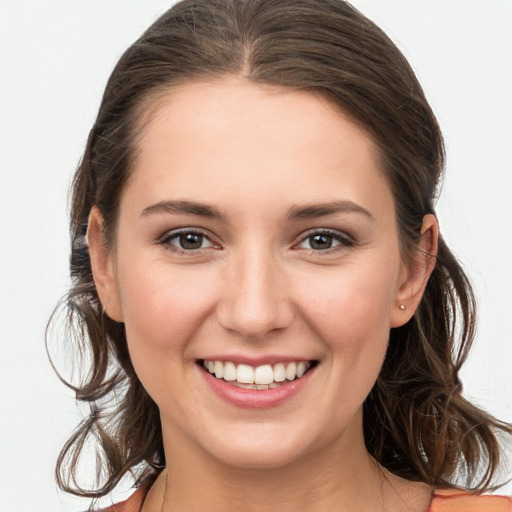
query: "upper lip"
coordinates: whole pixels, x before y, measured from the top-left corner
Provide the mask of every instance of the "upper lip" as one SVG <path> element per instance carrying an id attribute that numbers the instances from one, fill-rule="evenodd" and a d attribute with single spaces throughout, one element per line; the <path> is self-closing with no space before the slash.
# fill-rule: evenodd
<path id="1" fill-rule="evenodd" d="M 265 365 L 267 364 L 272 365 L 279 363 L 285 363 L 303 361 L 315 361 L 315 359 L 302 356 L 290 355 L 268 355 L 256 357 L 240 355 L 217 355 L 209 355 L 197 360 L 200 361 L 204 361 L 202 360 L 213 361 L 232 362 L 236 364 L 244 364 L 255 367 Z"/>

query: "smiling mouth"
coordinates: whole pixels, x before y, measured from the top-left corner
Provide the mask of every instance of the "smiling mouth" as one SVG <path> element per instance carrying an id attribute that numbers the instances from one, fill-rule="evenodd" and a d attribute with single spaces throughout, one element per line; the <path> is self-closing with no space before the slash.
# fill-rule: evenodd
<path id="1" fill-rule="evenodd" d="M 318 361 L 293 361 L 285 363 L 267 364 L 255 367 L 245 364 L 236 364 L 230 361 L 201 360 L 197 362 L 208 372 L 216 378 L 234 386 L 247 389 L 261 390 L 274 389 L 299 379 L 316 365 Z"/>

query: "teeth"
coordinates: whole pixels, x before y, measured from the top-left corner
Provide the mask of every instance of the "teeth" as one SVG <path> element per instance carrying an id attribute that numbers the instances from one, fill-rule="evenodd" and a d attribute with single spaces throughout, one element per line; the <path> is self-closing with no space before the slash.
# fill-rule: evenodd
<path id="1" fill-rule="evenodd" d="M 214 369 L 216 377 L 216 378 L 220 379 L 223 378 L 223 374 L 224 366 L 221 361 L 216 361 L 214 365 Z"/>
<path id="2" fill-rule="evenodd" d="M 288 380 L 292 380 L 295 378 L 296 374 L 296 364 L 293 362 L 288 364 L 285 371 L 285 375 Z"/>
<path id="3" fill-rule="evenodd" d="M 286 381 L 292 381 L 303 376 L 305 372 L 311 367 L 311 361 L 304 361 L 285 363 L 278 363 L 273 366 L 269 364 L 254 367 L 244 364 L 235 365 L 233 362 L 229 362 L 204 360 L 203 363 L 204 368 L 217 378 L 233 383 L 236 386 L 251 389 L 272 389 L 278 387 Z"/>
<path id="4" fill-rule="evenodd" d="M 274 366 L 274 381 L 277 382 L 282 382 L 287 379 L 286 378 L 286 369 L 284 365 L 285 364 L 279 363 Z"/>
<path id="5" fill-rule="evenodd" d="M 297 376 L 298 378 L 302 377 L 305 372 L 307 369 L 307 363 L 303 361 L 302 361 L 297 364 L 297 370 L 296 368 Z"/>
<path id="6" fill-rule="evenodd" d="M 236 379 L 239 383 L 243 383 L 250 384 L 254 383 L 254 370 L 251 366 L 243 364 L 239 364 L 237 368 Z"/>
<path id="7" fill-rule="evenodd" d="M 236 382 L 235 382 L 231 384 L 233 385 L 240 388 L 249 389 L 255 389 L 260 390 L 265 389 L 269 389 L 270 385 L 252 384 L 248 384 Z"/>
<path id="8" fill-rule="evenodd" d="M 254 381 L 256 384 L 267 385 L 274 381 L 274 373 L 273 369 L 271 365 L 264 365 L 257 367 L 254 371 Z"/>
<path id="9" fill-rule="evenodd" d="M 226 362 L 224 365 L 224 372 L 223 370 L 224 375 L 223 376 L 224 380 L 229 381 L 236 381 L 237 375 L 237 370 L 235 365 L 231 362 Z"/>

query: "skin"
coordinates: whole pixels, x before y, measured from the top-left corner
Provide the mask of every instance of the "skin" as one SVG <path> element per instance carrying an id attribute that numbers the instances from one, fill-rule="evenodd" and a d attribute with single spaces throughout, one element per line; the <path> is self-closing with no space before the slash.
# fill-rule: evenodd
<path id="1" fill-rule="evenodd" d="M 417 307 L 435 260 L 418 256 L 406 262 L 401 257 L 393 197 L 380 167 L 372 137 L 322 99 L 310 93 L 251 84 L 242 78 L 233 77 L 209 82 L 198 82 L 177 88 L 157 100 L 145 119 L 133 172 L 122 195 L 115 247 L 104 247 L 101 237 L 102 217 L 93 207 L 88 232 L 95 282 L 108 316 L 125 324 L 130 354 L 139 378 L 160 409 L 166 457 L 171 463 L 149 492 L 143 512 L 160 511 L 164 494 L 174 510 L 215 510 L 378 511 L 382 494 L 386 510 L 424 511 L 429 508 L 430 490 L 381 471 L 365 450 L 362 427 L 362 403 L 375 382 L 384 359 L 390 328 L 406 324 Z M 306 387 L 279 406 L 268 409 L 241 409 L 218 398 L 205 383 L 196 360 L 219 354 L 257 357 L 268 354 L 319 362 Z M 201 203 L 217 211 L 219 216 L 174 211 L 157 206 L 168 201 Z M 434 216 L 426 215 L 419 249 L 436 254 L 437 226 Z M 203 235 L 199 250 L 182 249 L 176 229 Z M 344 208 L 313 217 L 304 207 L 334 203 Z M 324 250 L 312 245 L 317 234 L 327 236 Z M 301 209 L 302 215 L 290 217 L 290 211 Z"/>

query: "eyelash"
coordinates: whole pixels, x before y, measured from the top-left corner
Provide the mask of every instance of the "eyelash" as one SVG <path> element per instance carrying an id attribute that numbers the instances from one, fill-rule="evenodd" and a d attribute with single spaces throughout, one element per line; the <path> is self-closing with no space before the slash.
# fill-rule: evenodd
<path id="1" fill-rule="evenodd" d="M 313 253 L 318 254 L 330 254 L 339 250 L 345 249 L 353 247 L 356 243 L 352 237 L 340 231 L 329 229 L 314 229 L 302 234 L 299 242 L 293 246 L 300 249 L 300 245 L 310 240 L 311 245 L 311 239 L 318 236 L 323 236 L 328 237 L 335 241 L 339 242 L 339 243 L 326 249 L 303 248 Z"/>
<path id="2" fill-rule="evenodd" d="M 192 255 L 197 253 L 202 250 L 214 248 L 218 249 L 220 247 L 211 240 L 208 234 L 198 229 L 184 228 L 179 230 L 168 232 L 159 239 L 158 243 L 167 249 L 180 254 Z M 353 247 L 356 243 L 351 237 L 344 233 L 336 230 L 326 229 L 314 229 L 302 234 L 299 242 L 295 243 L 292 248 L 296 250 L 301 249 L 300 245 L 310 240 L 311 246 L 311 241 L 314 237 L 323 236 L 339 243 L 326 249 L 315 249 L 311 247 L 307 248 L 302 248 L 316 254 L 329 254 L 342 249 Z M 201 246 L 204 241 L 208 241 L 209 245 L 206 247 L 201 247 L 193 249 L 187 249 L 173 244 L 172 241 L 176 240 L 181 243 L 180 237 L 189 235 L 201 237 Z"/>
<path id="3" fill-rule="evenodd" d="M 208 234 L 199 229 L 187 228 L 182 229 L 169 232 L 159 239 L 158 243 L 167 249 L 180 254 L 184 254 L 188 255 L 195 254 L 204 249 L 216 248 L 220 247 L 213 242 L 211 240 Z M 194 249 L 186 249 L 173 244 L 172 241 L 176 240 L 180 243 L 180 237 L 193 235 L 201 237 L 201 242 L 208 241 L 210 245 L 207 247 L 201 247 Z"/>

